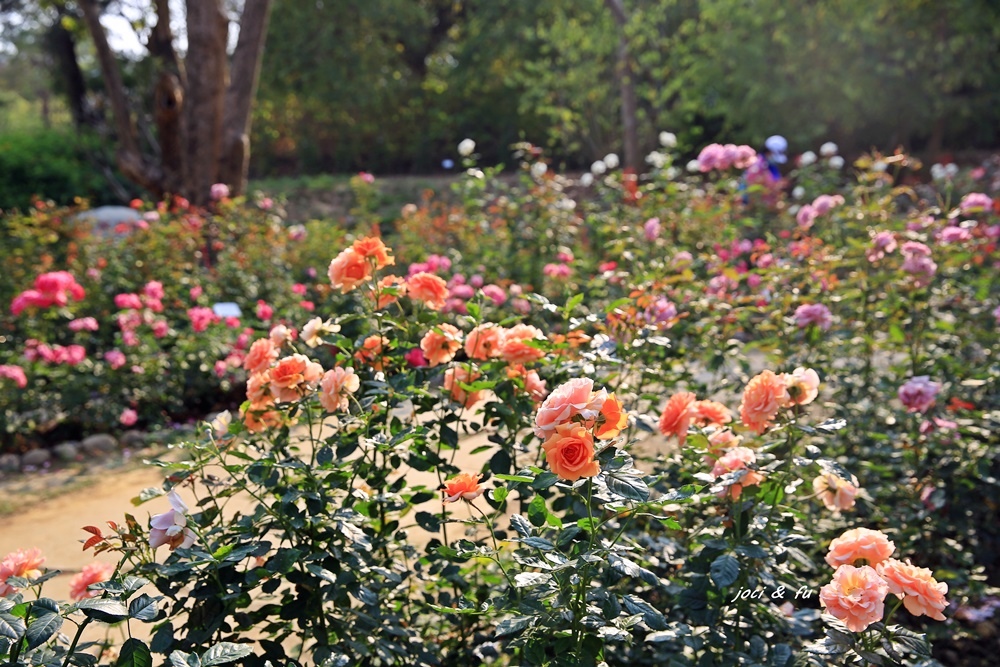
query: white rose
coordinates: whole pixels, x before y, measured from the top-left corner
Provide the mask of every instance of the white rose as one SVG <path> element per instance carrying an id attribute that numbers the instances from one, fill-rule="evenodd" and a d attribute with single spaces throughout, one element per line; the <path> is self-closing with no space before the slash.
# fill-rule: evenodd
<path id="1" fill-rule="evenodd" d="M 609 153 L 604 157 L 603 161 L 608 169 L 614 169 L 618 167 L 620 163 L 619 158 L 616 153 Z"/>
<path id="2" fill-rule="evenodd" d="M 795 187 L 792 191 L 792 195 L 794 199 L 798 200 L 802 198 L 805 193 L 805 188 L 800 185 Z"/>
<path id="3" fill-rule="evenodd" d="M 592 173 L 584 173 L 581 177 L 579 182 L 582 187 L 588 187 L 592 185 L 594 181 L 594 177 Z"/>
<path id="4" fill-rule="evenodd" d="M 664 172 L 667 179 L 670 180 L 676 179 L 681 173 L 680 168 L 671 166 Z"/>
<path id="5" fill-rule="evenodd" d="M 844 167 L 845 162 L 843 157 L 838 155 L 834 155 L 830 157 L 828 163 L 831 168 L 838 170 Z"/>
<path id="6" fill-rule="evenodd" d="M 670 132 L 662 131 L 659 135 L 659 141 L 662 146 L 666 148 L 672 148 L 676 147 L 677 143 L 677 139 L 676 135 Z"/>
<path id="7" fill-rule="evenodd" d="M 947 173 L 945 167 L 941 163 L 936 163 L 931 166 L 930 171 L 931 176 L 933 180 L 945 180 Z"/>
<path id="8" fill-rule="evenodd" d="M 957 164 L 953 163 L 950 163 L 944 167 L 945 174 L 947 178 L 953 178 L 959 173 L 959 168 Z"/>
<path id="9" fill-rule="evenodd" d="M 547 170 L 547 165 L 542 162 L 535 162 L 531 167 L 531 174 L 536 178 L 541 178 L 546 174 Z"/>
<path id="10" fill-rule="evenodd" d="M 804 167 L 814 164 L 817 159 L 817 155 L 811 151 L 807 151 L 801 155 L 799 161 L 800 165 Z"/>
<path id="11" fill-rule="evenodd" d="M 605 162 L 599 160 L 594 162 L 591 166 L 591 172 L 595 175 L 600 175 L 604 174 L 607 170 L 607 166 Z"/>
<path id="12" fill-rule="evenodd" d="M 698 159 L 693 159 L 687 163 L 686 167 L 687 171 L 692 173 L 696 173 L 700 171 L 700 163 Z"/>
<path id="13" fill-rule="evenodd" d="M 838 145 L 833 142 L 825 142 L 820 148 L 820 155 L 824 157 L 830 157 L 838 154 Z"/>
<path id="14" fill-rule="evenodd" d="M 889 166 L 883 161 L 879 160 L 873 164 L 872 169 L 877 172 L 885 172 Z"/>
<path id="15" fill-rule="evenodd" d="M 667 156 L 664 154 L 657 151 L 653 151 L 648 154 L 645 159 L 647 163 L 658 169 L 662 169 L 665 165 L 667 161 Z"/>
<path id="16" fill-rule="evenodd" d="M 466 157 L 470 156 L 474 152 L 476 145 L 475 141 L 469 138 L 466 138 L 459 143 L 458 147 L 458 151 L 461 156 Z"/>

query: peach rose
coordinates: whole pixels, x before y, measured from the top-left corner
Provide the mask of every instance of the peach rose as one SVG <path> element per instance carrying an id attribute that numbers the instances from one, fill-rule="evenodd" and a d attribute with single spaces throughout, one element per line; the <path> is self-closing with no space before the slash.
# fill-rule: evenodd
<path id="1" fill-rule="evenodd" d="M 882 532 L 864 528 L 855 528 L 846 532 L 831 542 L 825 561 L 832 567 L 836 568 L 842 565 L 855 565 L 862 560 L 867 565 L 875 566 L 889 558 L 895 550 L 895 545 Z"/>
<path id="2" fill-rule="evenodd" d="M 858 482 L 855 477 L 849 482 L 832 473 L 825 473 L 816 477 L 813 481 L 813 490 L 824 504 L 829 511 L 844 511 L 851 510 L 855 504 L 855 497 L 858 491 Z"/>
<path id="3" fill-rule="evenodd" d="M 383 355 L 390 342 L 387 338 L 376 335 L 370 335 L 362 343 L 362 347 L 355 352 L 354 356 L 359 362 L 369 366 L 377 371 L 383 371 L 386 365 L 389 361 L 389 358 Z"/>
<path id="4" fill-rule="evenodd" d="M 628 416 L 621 401 L 613 393 L 607 395 L 600 409 L 600 412 L 597 418 L 597 427 L 594 433 L 598 439 L 606 440 L 614 438 L 628 425 Z"/>
<path id="5" fill-rule="evenodd" d="M 871 566 L 855 567 L 851 565 L 841 565 L 836 571 L 831 582 L 821 588 L 819 596 L 821 605 L 834 617 L 844 622 L 851 632 L 862 632 L 872 624 L 882 620 L 884 612 L 884 599 L 888 592 L 888 585 Z"/>
<path id="6" fill-rule="evenodd" d="M 333 287 L 341 290 L 341 293 L 346 293 L 354 289 L 360 284 L 370 279 L 372 275 L 372 266 L 371 262 L 352 248 L 347 248 L 332 260 L 328 270 L 328 276 Z"/>
<path id="7" fill-rule="evenodd" d="M 45 560 L 40 550 L 36 548 L 26 550 L 19 549 L 6 555 L 0 562 L 0 598 L 13 594 L 18 590 L 6 582 L 8 578 L 15 577 L 29 579 L 36 579 L 42 575 L 41 567 Z"/>
<path id="8" fill-rule="evenodd" d="M 188 508 L 176 491 L 166 494 L 172 510 L 150 517 L 149 546 L 154 549 L 165 544 L 169 545 L 171 551 L 180 548 L 190 547 L 196 541 L 196 535 L 188 526 Z"/>
<path id="9" fill-rule="evenodd" d="M 523 377 L 525 389 L 536 405 L 543 401 L 547 394 L 547 383 L 539 377 L 538 373 L 534 369 L 526 372 Z"/>
<path id="10" fill-rule="evenodd" d="M 595 453 L 593 437 L 589 431 L 580 424 L 570 423 L 562 423 L 555 427 L 555 432 L 542 444 L 546 458 L 553 473 L 569 481 L 576 481 L 585 477 L 593 477 L 600 473 L 600 465 L 594 458 Z"/>
<path id="11" fill-rule="evenodd" d="M 247 387 L 247 399 L 255 404 L 273 403 L 273 398 L 271 394 L 269 386 L 270 380 L 270 371 L 267 370 L 261 373 L 253 373 L 248 380 Z"/>
<path id="12" fill-rule="evenodd" d="M 518 324 L 506 331 L 500 350 L 500 356 L 510 364 L 527 364 L 542 359 L 545 355 L 545 351 L 529 344 L 528 341 L 540 341 L 546 338 L 540 330 L 533 326 L 525 324 Z"/>
<path id="13" fill-rule="evenodd" d="M 294 329 L 290 329 L 283 324 L 278 324 L 271 329 L 269 333 L 269 338 L 275 347 L 279 348 L 286 343 L 292 341 L 296 338 L 296 333 Z"/>
<path id="14" fill-rule="evenodd" d="M 272 428 L 276 428 L 281 425 L 284 421 L 282 413 L 273 409 L 268 404 L 250 404 L 245 410 L 241 410 L 245 427 L 252 433 L 260 433 Z"/>
<path id="15" fill-rule="evenodd" d="M 263 338 L 255 341 L 251 346 L 243 362 L 243 368 L 252 374 L 259 373 L 265 370 L 278 359 L 278 351 L 273 342 L 267 338 Z"/>
<path id="16" fill-rule="evenodd" d="M 461 473 L 446 481 L 443 486 L 443 490 L 445 495 L 443 502 L 448 503 L 457 501 L 463 499 L 470 502 L 481 496 L 484 490 L 479 483 L 483 474 Z"/>
<path id="17" fill-rule="evenodd" d="M 663 409 L 659 423 L 659 432 L 667 437 L 676 436 L 681 446 L 685 443 L 688 431 L 693 415 L 693 411 L 696 400 L 695 394 L 690 392 L 680 392 L 670 397 Z"/>
<path id="18" fill-rule="evenodd" d="M 301 354 L 296 354 L 280 359 L 270 372 L 270 389 L 275 399 L 280 402 L 290 402 L 298 400 L 315 387 L 321 378 L 323 373 L 322 367 Z"/>
<path id="19" fill-rule="evenodd" d="M 732 416 L 730 410 L 723 404 L 715 401 L 707 400 L 699 400 L 694 402 L 692 409 L 692 421 L 695 426 L 704 428 L 710 426 L 722 426 L 732 421 Z"/>
<path id="20" fill-rule="evenodd" d="M 407 283 L 407 290 L 410 298 L 422 302 L 429 308 L 433 310 L 440 310 L 444 308 L 449 293 L 447 283 L 440 277 L 427 272 L 419 272 L 408 278 Z"/>
<path id="21" fill-rule="evenodd" d="M 477 369 L 462 365 L 458 365 L 445 371 L 443 382 L 443 389 L 450 393 L 451 399 L 467 408 L 482 400 L 483 391 L 474 391 L 470 392 L 461 387 L 461 384 L 470 384 L 476 381 L 481 375 Z"/>
<path id="22" fill-rule="evenodd" d="M 800 405 L 805 405 L 813 402 L 818 395 L 819 377 L 815 370 L 798 367 L 790 374 L 782 374 L 789 398 L 785 406 Z"/>
<path id="23" fill-rule="evenodd" d="M 450 324 L 442 323 L 424 335 L 420 344 L 420 348 L 430 366 L 435 366 L 447 363 L 452 360 L 462 344 L 460 329 Z"/>
<path id="24" fill-rule="evenodd" d="M 349 396 L 360 389 L 360 379 L 354 372 L 353 368 L 336 367 L 326 372 L 321 380 L 319 398 L 321 404 L 328 412 L 345 411 L 349 409 Z"/>
<path id="25" fill-rule="evenodd" d="M 387 266 L 394 264 L 394 259 L 391 254 L 391 250 L 385 246 L 382 240 L 377 237 L 366 237 L 355 241 L 352 247 L 353 251 L 367 260 L 374 260 L 376 269 L 381 269 Z"/>
<path id="26" fill-rule="evenodd" d="M 500 356 L 505 337 L 505 329 L 494 323 L 484 323 L 476 327 L 467 335 L 464 347 L 466 353 L 471 359 L 486 360 Z"/>
<path id="27" fill-rule="evenodd" d="M 378 281 L 377 286 L 378 299 L 377 308 L 382 309 L 395 302 L 401 297 L 407 295 L 407 284 L 404 278 L 394 275 L 390 275 L 384 277 Z"/>
<path id="28" fill-rule="evenodd" d="M 933 578 L 931 570 L 914 566 L 891 558 L 875 566 L 877 571 L 887 583 L 889 592 L 901 598 L 906 609 L 915 616 L 925 615 L 939 621 L 944 621 L 943 609 L 949 605 L 944 595 L 949 591 L 947 583 L 937 581 Z"/>
<path id="29" fill-rule="evenodd" d="M 766 370 L 750 380 L 744 391 L 739 410 L 742 423 L 759 434 L 764 433 L 777 415 L 779 411 L 789 400 L 789 396 L 786 385 L 782 377 L 769 370 Z"/>
<path id="30" fill-rule="evenodd" d="M 81 572 L 74 576 L 70 581 L 70 596 L 73 601 L 79 601 L 88 598 L 95 597 L 100 594 L 100 590 L 89 590 L 89 585 L 108 581 L 115 570 L 115 566 L 109 563 L 93 562 L 83 567 Z"/>
<path id="31" fill-rule="evenodd" d="M 597 416 L 603 403 L 592 404 L 593 394 L 593 380 L 586 378 L 574 378 L 556 388 L 544 401 L 536 414 L 534 430 L 535 435 L 541 439 L 545 440 L 555 431 L 558 425 L 568 422 L 576 416 L 582 416 L 584 422 Z"/>
<path id="32" fill-rule="evenodd" d="M 712 473 L 716 478 L 740 470 L 746 470 L 745 474 L 737 481 L 731 484 L 718 495 L 721 497 L 730 496 L 734 501 L 740 497 L 744 488 L 751 486 L 758 486 L 764 478 L 762 474 L 754 470 L 749 469 L 748 465 L 756 463 L 755 453 L 751 449 L 744 447 L 735 447 L 726 451 L 715 461 Z"/>

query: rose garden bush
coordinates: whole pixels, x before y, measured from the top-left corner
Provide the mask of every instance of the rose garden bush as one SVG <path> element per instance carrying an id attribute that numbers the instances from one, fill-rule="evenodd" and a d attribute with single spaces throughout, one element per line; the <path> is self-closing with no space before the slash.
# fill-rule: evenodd
<path id="1" fill-rule="evenodd" d="M 152 643 L 131 640 L 119 651 L 118 664 L 149 664 L 151 651 L 180 664 L 467 665 L 488 662 L 524 665 L 932 664 L 929 642 L 955 642 L 998 584 L 997 317 L 997 222 L 987 195 L 896 185 L 897 170 L 918 168 L 904 155 L 872 156 L 857 162 L 857 183 L 832 196 L 839 174 L 825 160 L 796 170 L 802 204 L 790 203 L 770 182 L 737 182 L 726 167 L 749 156 L 721 145 L 702 152 L 703 176 L 682 178 L 665 153 L 641 179 L 603 161 L 582 184 L 551 173 L 528 146 L 522 180 L 506 184 L 475 168 L 456 186 L 457 202 L 408 207 L 385 241 L 362 234 L 324 242 L 322 228 L 284 230 L 258 208 L 222 199 L 210 211 L 175 210 L 124 236 L 103 268 L 88 243 L 53 241 L 63 230 L 44 210 L 23 221 L 19 257 L 50 255 L 42 271 L 14 273 L 18 315 L 6 323 L 17 350 L 4 360 L 8 382 L 27 385 L 7 410 L 8 433 L 24 434 L 37 409 L 92 414 L 107 400 L 106 423 L 127 405 L 149 422 L 190 409 L 224 407 L 219 390 L 237 392 L 239 405 L 203 425 L 180 463 L 162 463 L 169 476 L 163 489 L 146 489 L 140 501 L 169 492 L 171 511 L 88 529 L 86 547 L 121 556 L 115 572 L 91 573 L 93 597 L 69 604 L 43 598 L 39 554 L 13 553 L 0 566 L 6 585 L 0 648 L 14 664 L 84 661 L 79 646 L 55 641 L 63 622 L 153 622 Z M 202 309 L 217 301 L 236 301 L 249 317 L 231 329 Z M 109 346 L 141 359 L 144 372 L 111 377 Z M 482 470 L 460 470 L 455 453 L 472 445 L 489 456 Z M 93 340 L 79 341 L 68 323 L 91 315 L 99 325 Z M 25 295 L 36 275 L 67 267 L 70 277 L 49 275 Z"/>

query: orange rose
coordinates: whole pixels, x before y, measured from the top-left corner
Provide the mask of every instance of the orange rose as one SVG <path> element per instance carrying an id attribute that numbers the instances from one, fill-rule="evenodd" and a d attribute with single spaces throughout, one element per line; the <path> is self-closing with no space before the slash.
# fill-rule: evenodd
<path id="1" fill-rule="evenodd" d="M 0 597 L 7 596 L 19 590 L 7 583 L 9 577 L 21 578 L 31 580 L 38 578 L 42 575 L 41 567 L 45 559 L 38 547 L 27 550 L 19 549 L 6 555 L 0 562 Z"/>
<path id="2" fill-rule="evenodd" d="M 273 401 L 269 386 L 270 380 L 270 371 L 267 370 L 261 373 L 253 373 L 248 380 L 247 387 L 247 399 L 255 404 L 269 403 Z"/>
<path id="3" fill-rule="evenodd" d="M 263 338 L 255 341 L 251 346 L 243 363 L 243 368 L 252 373 L 259 373 L 269 367 L 278 358 L 278 351 L 271 340 L 267 338 Z"/>
<path id="4" fill-rule="evenodd" d="M 851 632 L 862 632 L 872 624 L 881 621 L 884 613 L 884 599 L 888 592 L 888 585 L 871 566 L 856 567 L 849 565 L 841 565 L 835 573 L 832 581 L 820 589 L 820 604 L 833 616 L 844 622 Z"/>
<path id="5" fill-rule="evenodd" d="M 784 378 L 769 370 L 764 371 L 749 381 L 744 391 L 742 401 L 739 407 L 741 420 L 744 425 L 753 430 L 758 434 L 763 434 L 772 423 L 779 411 L 789 401 L 789 396 Z"/>
<path id="6" fill-rule="evenodd" d="M 485 323 L 476 327 L 467 335 L 464 348 L 470 359 L 485 360 L 499 356 L 505 339 L 505 329 L 494 323 Z"/>
<path id="7" fill-rule="evenodd" d="M 333 287 L 341 289 L 341 293 L 346 293 L 352 290 L 360 284 L 370 279 L 372 274 L 372 266 L 371 262 L 352 248 L 348 248 L 342 251 L 337 257 L 332 260 L 328 270 L 328 276 Z"/>
<path id="8" fill-rule="evenodd" d="M 699 400 L 694 402 L 692 409 L 692 421 L 694 425 L 699 427 L 718 426 L 720 427 L 732 421 L 732 416 L 729 409 L 721 403 L 709 400 Z"/>
<path id="9" fill-rule="evenodd" d="M 445 306 L 448 293 L 447 283 L 440 277 L 427 272 L 421 272 L 407 278 L 407 290 L 410 297 L 415 300 L 423 302 L 429 308 L 433 310 L 441 310 Z"/>
<path id="10" fill-rule="evenodd" d="M 276 410 L 268 409 L 268 406 L 262 406 L 251 404 L 243 413 L 244 423 L 248 431 L 255 433 L 263 432 L 270 428 L 275 428 L 281 425 L 284 421 L 282 413 Z"/>
<path id="11" fill-rule="evenodd" d="M 527 364 L 539 360 L 545 356 L 545 351 L 529 344 L 529 341 L 539 341 L 545 339 L 544 334 L 534 326 L 523 324 L 518 324 L 506 331 L 500 349 L 500 355 L 507 362 L 513 364 Z"/>
<path id="12" fill-rule="evenodd" d="M 270 378 L 270 389 L 276 400 L 280 402 L 289 402 L 297 400 L 314 388 L 321 378 L 323 371 L 321 366 L 300 354 L 295 354 L 278 361 L 275 367 L 271 369 Z"/>
<path id="13" fill-rule="evenodd" d="M 370 335 L 362 342 L 362 348 L 356 351 L 354 356 L 358 361 L 371 367 L 377 371 L 383 371 L 389 360 L 388 357 L 382 356 L 389 343 L 387 338 L 376 335 Z"/>
<path id="14" fill-rule="evenodd" d="M 736 501 L 741 495 L 744 488 L 751 486 L 758 486 L 765 477 L 760 473 L 747 467 L 756 462 L 755 453 L 751 449 L 744 447 L 735 447 L 723 453 L 715 462 L 712 473 L 716 478 L 740 470 L 746 470 L 745 474 L 737 481 L 731 484 L 718 494 L 721 497 L 729 496 Z"/>
<path id="15" fill-rule="evenodd" d="M 544 441 L 555 431 L 558 425 L 568 423 L 579 415 L 585 422 L 594 419 L 598 414 L 604 399 L 599 403 L 594 403 L 593 380 L 586 378 L 573 378 L 556 388 L 545 400 L 539 408 L 535 418 L 534 434 Z"/>
<path id="16" fill-rule="evenodd" d="M 95 597 L 101 593 L 99 590 L 89 590 L 89 585 L 108 581 L 115 570 L 115 566 L 109 563 L 93 562 L 83 567 L 82 571 L 73 577 L 69 582 L 70 588 L 70 596 L 72 600 L 77 601 L 88 598 Z"/>
<path id="17" fill-rule="evenodd" d="M 855 504 L 855 497 L 858 491 L 858 482 L 855 477 L 849 482 L 832 473 L 825 473 L 816 477 L 813 482 L 813 490 L 824 504 L 829 511 L 844 511 L 852 509 Z"/>
<path id="18" fill-rule="evenodd" d="M 480 401 L 483 395 L 482 391 L 467 392 L 460 384 L 470 384 L 476 381 L 481 375 L 474 367 L 470 370 L 467 366 L 460 365 L 444 371 L 443 388 L 448 392 L 453 400 L 465 407 L 469 407 Z"/>
<path id="19" fill-rule="evenodd" d="M 399 297 L 405 296 L 407 292 L 407 285 L 405 280 L 398 276 L 390 275 L 384 277 L 378 281 L 378 297 L 377 308 L 382 309 L 397 301 Z"/>
<path id="20" fill-rule="evenodd" d="M 925 615 L 939 621 L 944 621 L 943 609 L 949 604 L 945 598 L 948 588 L 947 583 L 935 581 L 929 568 L 921 568 L 891 558 L 877 565 L 877 571 L 887 583 L 889 592 L 901 598 L 906 609 L 915 616 Z"/>
<path id="21" fill-rule="evenodd" d="M 444 323 L 438 325 L 435 329 L 428 332 L 421 340 L 420 347 L 429 365 L 435 366 L 450 362 L 461 347 L 461 330 L 450 324 Z"/>
<path id="22" fill-rule="evenodd" d="M 696 394 L 689 392 L 679 392 L 669 398 L 663 410 L 659 423 L 659 432 L 666 436 L 676 436 L 681 446 L 685 443 L 687 432 L 693 416 L 693 406 L 696 401 Z"/>
<path id="23" fill-rule="evenodd" d="M 603 440 L 611 439 L 617 436 L 628 424 L 628 415 L 623 406 L 622 402 L 616 397 L 614 393 L 610 393 L 606 398 L 600 409 L 600 413 L 597 419 L 598 426 L 595 432 L 596 437 Z"/>
<path id="24" fill-rule="evenodd" d="M 568 481 L 576 481 L 582 478 L 596 476 L 600 471 L 599 463 L 594 459 L 595 451 L 593 437 L 587 429 L 577 423 L 564 423 L 557 426 L 554 433 L 543 445 L 546 458 L 553 473 Z"/>
<path id="25" fill-rule="evenodd" d="M 394 259 L 391 254 L 391 250 L 386 247 L 380 238 L 376 237 L 365 237 L 354 242 L 352 248 L 355 253 L 366 259 L 371 259 L 375 261 L 375 269 L 381 269 L 387 266 L 394 264 Z"/>
<path id="26" fill-rule="evenodd" d="M 895 545 L 882 532 L 864 528 L 856 528 L 846 532 L 831 542 L 825 561 L 832 567 L 836 568 L 842 565 L 854 565 L 863 560 L 864 564 L 874 566 L 890 558 L 895 550 Z"/>
<path id="27" fill-rule="evenodd" d="M 446 496 L 442 501 L 446 503 L 455 502 L 460 499 L 471 501 L 479 497 L 485 491 L 478 482 L 482 478 L 482 474 L 461 473 L 445 482 L 443 490 Z"/>

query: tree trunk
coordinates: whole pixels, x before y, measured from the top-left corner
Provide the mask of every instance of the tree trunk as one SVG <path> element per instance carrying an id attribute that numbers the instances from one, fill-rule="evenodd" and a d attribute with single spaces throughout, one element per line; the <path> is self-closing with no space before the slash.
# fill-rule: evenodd
<path id="1" fill-rule="evenodd" d="M 117 157 L 118 167 L 126 177 L 152 192 L 157 197 L 162 196 L 162 175 L 158 167 L 150 164 L 144 159 L 139 146 L 136 129 L 130 114 L 126 93 L 118 64 L 109 46 L 106 35 L 100 21 L 100 14 L 94 0 L 78 0 L 88 29 L 92 37 L 105 84 L 106 92 L 111 104 L 118 143 Z"/>
<path id="2" fill-rule="evenodd" d="M 256 94 L 270 13 L 273 0 L 247 0 L 241 17 L 239 38 L 233 57 L 231 84 L 226 94 L 223 127 L 224 132 L 219 173 L 220 181 L 229 184 L 232 196 L 242 194 L 246 191 L 250 153 L 251 107 Z"/>
<path id="3" fill-rule="evenodd" d="M 640 167 L 638 140 L 637 105 L 633 74 L 629 54 L 628 38 L 626 32 L 628 19 L 622 0 L 604 0 L 611 12 L 619 31 L 619 42 L 617 53 L 616 73 L 620 88 L 622 121 L 624 140 L 624 151 L 623 166 L 637 173 Z"/>
<path id="4" fill-rule="evenodd" d="M 184 94 L 184 71 L 173 46 L 173 38 L 170 26 L 170 12 L 168 0 L 156 0 L 157 22 L 152 31 L 147 46 L 160 71 L 154 93 L 154 114 L 160 150 L 160 161 L 163 172 L 163 190 L 168 193 L 182 193 L 184 186 L 183 126 L 182 121 Z"/>
<path id="5" fill-rule="evenodd" d="M 227 56 L 226 52 L 228 23 L 220 0 L 186 0 L 188 40 L 187 64 L 187 88 L 183 107 L 184 119 L 185 195 L 194 204 L 203 205 L 209 202 L 211 186 L 219 180 L 219 165 L 221 154 L 223 113 L 227 78 Z"/>
<path id="6" fill-rule="evenodd" d="M 50 52 L 57 62 L 57 70 L 62 80 L 62 84 L 75 126 L 80 127 L 86 124 L 87 120 L 85 108 L 86 86 L 84 78 L 78 62 L 73 35 L 64 28 L 62 21 L 63 16 L 61 12 L 49 30 L 47 44 Z"/>

